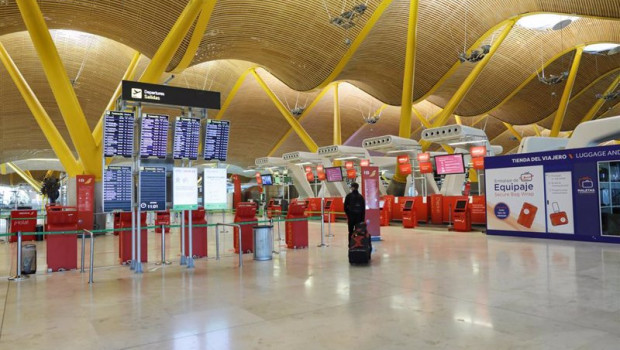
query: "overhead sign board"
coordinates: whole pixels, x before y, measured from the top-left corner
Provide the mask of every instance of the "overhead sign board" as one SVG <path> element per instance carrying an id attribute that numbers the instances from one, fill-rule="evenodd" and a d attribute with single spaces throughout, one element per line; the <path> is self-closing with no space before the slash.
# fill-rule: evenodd
<path id="1" fill-rule="evenodd" d="M 182 117 L 177 117 L 174 130 L 173 155 L 173 159 L 184 159 L 197 160 L 200 137 L 200 119 L 196 118 Z"/>
<path id="2" fill-rule="evenodd" d="M 131 211 L 132 195 L 132 168 L 124 166 L 109 166 L 103 170 L 103 208 L 104 212 L 109 212 L 117 210 L 126 211 Z"/>
<path id="3" fill-rule="evenodd" d="M 213 160 L 226 161 L 227 156 L 230 128 L 230 122 L 223 120 L 207 120 L 205 135 L 204 150 L 204 160 Z"/>
<path id="4" fill-rule="evenodd" d="M 199 108 L 220 109 L 220 101 L 221 97 L 219 92 L 182 88 L 164 85 L 150 84 L 124 80 L 122 83 L 122 100 L 151 103 L 168 105 L 194 107 Z"/>
<path id="5" fill-rule="evenodd" d="M 125 112 L 107 111 L 104 118 L 103 151 L 105 157 L 110 157 L 119 156 L 131 158 L 133 153 L 134 137 L 134 114 L 129 112 Z"/>
<path id="6" fill-rule="evenodd" d="M 153 156 L 160 158 L 166 158 L 167 153 L 168 135 L 168 115 L 144 114 L 141 125 L 140 152 L 141 157 L 146 158 Z"/>
<path id="7" fill-rule="evenodd" d="M 150 211 L 160 211 L 166 209 L 166 167 L 144 167 L 140 173 L 140 206 L 141 210 Z"/>

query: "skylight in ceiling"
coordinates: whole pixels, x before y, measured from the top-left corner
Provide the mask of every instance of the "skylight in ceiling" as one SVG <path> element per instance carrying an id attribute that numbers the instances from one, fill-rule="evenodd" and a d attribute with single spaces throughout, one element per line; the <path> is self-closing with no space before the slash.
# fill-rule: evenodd
<path id="1" fill-rule="evenodd" d="M 590 53 L 597 53 L 606 51 L 614 49 L 620 46 L 619 44 L 611 43 L 598 43 L 600 44 L 595 44 L 589 45 L 584 48 L 584 51 Z"/>
<path id="2" fill-rule="evenodd" d="M 578 19 L 579 17 L 568 16 L 564 15 L 550 14 L 535 14 L 537 15 L 532 15 L 521 18 L 516 24 L 520 26 L 528 29 L 544 31 L 545 30 L 558 29 L 562 29 L 572 22 Z"/>

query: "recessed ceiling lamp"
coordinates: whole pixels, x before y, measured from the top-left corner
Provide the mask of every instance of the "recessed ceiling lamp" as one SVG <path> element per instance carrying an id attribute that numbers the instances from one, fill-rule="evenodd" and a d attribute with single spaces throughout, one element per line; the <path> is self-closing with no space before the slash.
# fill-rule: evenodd
<path id="1" fill-rule="evenodd" d="M 578 19 L 579 17 L 561 15 L 553 14 L 535 14 L 537 15 L 532 15 L 521 18 L 516 24 L 520 26 L 528 29 L 544 31 L 545 30 L 560 30 L 566 27 L 574 21 Z"/>
<path id="2" fill-rule="evenodd" d="M 589 45 L 584 48 L 584 51 L 590 53 L 600 53 L 606 51 L 608 51 L 612 54 L 617 53 L 620 46 L 619 44 L 611 43 L 598 43 L 600 44 L 595 44 Z"/>

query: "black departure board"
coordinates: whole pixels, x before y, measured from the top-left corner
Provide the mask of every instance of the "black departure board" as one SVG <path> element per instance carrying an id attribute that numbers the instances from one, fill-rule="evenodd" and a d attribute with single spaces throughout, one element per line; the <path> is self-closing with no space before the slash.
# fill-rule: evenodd
<path id="1" fill-rule="evenodd" d="M 110 157 L 119 156 L 131 158 L 133 153 L 134 139 L 134 114 L 129 112 L 125 112 L 107 111 L 104 118 L 104 130 L 103 139 L 104 157 Z"/>
<path id="2" fill-rule="evenodd" d="M 104 169 L 103 180 L 103 206 L 104 212 L 110 212 L 116 210 L 131 211 L 132 187 L 132 168 L 124 166 L 109 166 Z"/>
<path id="3" fill-rule="evenodd" d="M 230 127 L 230 121 L 214 120 L 207 120 L 207 125 L 205 133 L 204 154 L 204 160 L 211 160 L 216 159 L 222 161 L 226 161 L 228 147 Z"/>
<path id="4" fill-rule="evenodd" d="M 166 168 L 162 167 L 144 167 L 140 173 L 140 206 L 142 210 L 151 211 L 158 211 L 166 209 Z"/>
<path id="5" fill-rule="evenodd" d="M 168 131 L 168 116 L 166 115 L 144 114 L 142 120 L 141 126 L 140 149 L 140 156 L 143 158 L 153 157 L 166 158 L 167 153 Z"/>
<path id="6" fill-rule="evenodd" d="M 200 119 L 196 118 L 182 117 L 178 117 L 176 120 L 174 132 L 173 153 L 173 159 L 183 159 L 198 160 L 198 150 L 200 138 Z"/>

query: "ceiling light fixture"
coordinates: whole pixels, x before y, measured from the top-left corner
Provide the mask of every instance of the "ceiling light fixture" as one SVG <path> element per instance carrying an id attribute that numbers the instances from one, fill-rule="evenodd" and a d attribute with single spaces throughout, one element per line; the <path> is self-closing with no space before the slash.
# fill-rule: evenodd
<path id="1" fill-rule="evenodd" d="M 351 10 L 345 11 L 341 13 L 341 14 L 330 19 L 330 23 L 339 27 L 343 29 L 349 29 L 355 25 L 356 20 L 364 14 L 368 6 L 364 4 L 359 4 L 354 6 L 353 6 Z"/>
<path id="2" fill-rule="evenodd" d="M 487 45 L 480 46 L 480 49 L 472 50 L 471 54 L 469 55 L 468 56 L 466 52 L 459 53 L 458 57 L 461 63 L 468 62 L 469 62 L 473 63 L 478 62 L 484 58 L 490 51 L 491 45 Z"/>
<path id="3" fill-rule="evenodd" d="M 540 31 L 551 30 L 560 30 L 565 28 L 580 17 L 551 14 L 536 14 L 534 15 L 526 16 L 520 19 L 516 24 L 521 27 L 528 29 L 536 30 Z"/>
<path id="4" fill-rule="evenodd" d="M 616 51 L 613 53 L 617 53 L 620 49 L 620 45 L 615 43 L 597 43 L 599 44 L 595 44 L 589 45 L 584 48 L 584 52 L 591 53 L 591 54 L 596 53 L 600 53 L 606 51 Z"/>

